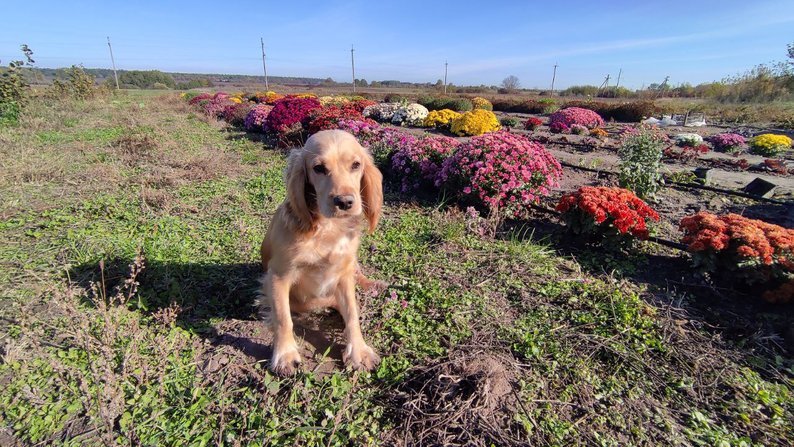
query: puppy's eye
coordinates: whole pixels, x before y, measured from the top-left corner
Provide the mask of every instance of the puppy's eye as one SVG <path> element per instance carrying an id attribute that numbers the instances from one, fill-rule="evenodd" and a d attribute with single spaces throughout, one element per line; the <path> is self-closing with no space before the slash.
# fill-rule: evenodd
<path id="1" fill-rule="evenodd" d="M 314 166 L 313 170 L 318 174 L 322 175 L 326 175 L 328 174 L 328 170 L 327 169 L 324 165 L 321 164 L 319 165 Z"/>
<path id="2" fill-rule="evenodd" d="M 352 170 L 357 170 L 361 167 L 361 163 L 357 161 L 352 164 Z"/>

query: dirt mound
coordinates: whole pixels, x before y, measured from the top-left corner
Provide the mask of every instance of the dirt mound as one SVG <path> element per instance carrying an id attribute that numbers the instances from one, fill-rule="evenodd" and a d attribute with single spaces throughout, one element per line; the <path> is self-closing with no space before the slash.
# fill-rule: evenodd
<path id="1" fill-rule="evenodd" d="M 394 420 L 396 424 L 388 443 L 403 445 L 485 446 L 492 445 L 510 446 L 522 444 L 521 431 L 512 418 L 520 404 L 513 389 L 516 383 L 516 371 L 508 355 L 502 355 L 482 350 L 468 352 L 456 351 L 445 358 L 432 364 L 415 368 L 409 372 L 405 381 L 389 397 L 387 406 L 395 409 Z"/>

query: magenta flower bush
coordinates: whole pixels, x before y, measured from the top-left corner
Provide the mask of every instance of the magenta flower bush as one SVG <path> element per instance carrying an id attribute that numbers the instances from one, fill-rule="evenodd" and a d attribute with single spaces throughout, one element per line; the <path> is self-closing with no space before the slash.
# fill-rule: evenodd
<path id="1" fill-rule="evenodd" d="M 226 107 L 235 104 L 229 98 L 229 96 L 224 94 L 217 94 L 207 101 L 203 101 L 198 105 L 203 106 L 203 110 L 206 115 L 215 118 L 223 118 L 223 114 Z"/>
<path id="2" fill-rule="evenodd" d="M 264 128 L 268 131 L 276 132 L 281 136 L 285 136 L 302 130 L 302 122 L 308 117 L 310 112 L 321 107 L 319 100 L 316 98 L 308 97 L 300 98 L 292 97 L 279 100 L 274 104 L 273 108 L 266 118 Z"/>
<path id="3" fill-rule="evenodd" d="M 550 124 L 549 128 L 551 133 L 566 133 L 570 131 L 569 127 L 565 124 L 561 122 L 556 122 L 551 124 Z"/>
<path id="4" fill-rule="evenodd" d="M 401 144 L 398 150 L 391 156 L 391 166 L 394 173 L 400 178 L 401 186 L 401 192 L 416 190 L 423 186 L 433 186 L 442 166 L 444 160 L 449 157 L 460 143 L 457 139 L 444 136 L 424 136 L 409 144 Z"/>
<path id="5" fill-rule="evenodd" d="M 391 127 L 385 127 L 369 122 L 353 120 L 340 120 L 337 124 L 338 128 L 349 132 L 354 135 L 362 146 L 369 148 L 375 160 L 379 165 L 384 166 L 395 152 L 406 150 L 417 142 L 417 137 L 407 132 Z"/>
<path id="6" fill-rule="evenodd" d="M 251 109 L 250 103 L 233 103 L 225 107 L 222 113 L 223 119 L 232 126 L 242 127 Z"/>
<path id="7" fill-rule="evenodd" d="M 196 105 L 203 101 L 207 101 L 211 99 L 212 99 L 212 95 L 208 93 L 202 93 L 198 95 L 189 100 L 189 104 L 192 105 Z"/>
<path id="8" fill-rule="evenodd" d="M 465 201 L 470 201 L 486 207 L 492 212 L 498 212 L 507 217 L 521 218 L 527 216 L 529 208 L 527 205 L 538 202 L 541 197 L 548 195 L 550 188 L 557 186 L 562 173 L 561 165 L 541 144 L 533 142 L 524 136 L 505 132 L 496 132 L 474 137 L 468 142 L 460 145 L 452 155 L 444 161 L 436 181 L 436 186 L 442 186 L 457 194 Z"/>
<path id="9" fill-rule="evenodd" d="M 552 114 L 549 118 L 549 124 L 552 125 L 559 122 L 570 128 L 574 124 L 585 126 L 589 129 L 604 126 L 604 120 L 594 111 L 587 109 L 575 107 L 570 107 L 558 111 Z"/>
<path id="10" fill-rule="evenodd" d="M 245 117 L 244 128 L 248 131 L 261 133 L 265 131 L 264 126 L 266 118 L 272 110 L 274 106 L 263 104 L 259 104 L 252 108 Z"/>
<path id="11" fill-rule="evenodd" d="M 741 135 L 733 133 L 722 133 L 711 136 L 709 139 L 715 150 L 723 152 L 734 153 L 740 153 L 746 143 L 746 139 Z"/>

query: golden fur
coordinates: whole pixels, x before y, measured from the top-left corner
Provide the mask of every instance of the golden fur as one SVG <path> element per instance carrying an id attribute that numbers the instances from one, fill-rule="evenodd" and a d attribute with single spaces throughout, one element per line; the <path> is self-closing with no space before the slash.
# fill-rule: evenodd
<path id="1" fill-rule="evenodd" d="M 361 215 L 366 217 L 370 234 L 376 228 L 382 208 L 382 175 L 375 166 L 371 156 L 351 134 L 338 130 L 320 131 L 310 137 L 303 148 L 293 150 L 289 158 L 286 175 L 287 197 L 277 210 L 261 246 L 262 264 L 265 270 L 262 291 L 266 306 L 270 307 L 270 317 L 274 338 L 270 369 L 284 375 L 293 374 L 301 359 L 294 337 L 291 313 L 329 307 L 338 310 L 345 322 L 346 347 L 343 357 L 344 362 L 355 369 L 373 369 L 381 360 L 373 349 L 364 342 L 359 323 L 359 313 L 355 295 L 356 281 L 362 286 L 372 284 L 359 272 L 357 258 L 360 239 Z"/>

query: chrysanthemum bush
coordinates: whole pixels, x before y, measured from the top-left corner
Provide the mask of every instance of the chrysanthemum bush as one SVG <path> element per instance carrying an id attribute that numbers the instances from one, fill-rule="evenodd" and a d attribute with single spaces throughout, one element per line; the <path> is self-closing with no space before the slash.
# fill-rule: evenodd
<path id="1" fill-rule="evenodd" d="M 430 187 L 434 185 L 445 159 L 451 155 L 456 147 L 460 145 L 459 141 L 453 138 L 442 136 L 424 136 L 408 144 L 402 144 L 398 150 L 391 156 L 391 164 L 392 170 L 400 179 L 401 191 L 405 192 L 418 189 L 422 187 Z"/>
<path id="2" fill-rule="evenodd" d="M 589 135 L 593 137 L 601 140 L 605 139 L 609 136 L 608 132 L 601 128 L 594 128 L 590 130 Z"/>
<path id="3" fill-rule="evenodd" d="M 663 184 L 663 178 L 661 172 L 663 150 L 669 145 L 669 139 L 665 133 L 653 126 L 641 125 L 635 128 L 628 127 L 623 130 L 621 147 L 618 152 L 620 159 L 619 183 L 623 187 L 632 190 L 641 198 L 653 197 Z"/>
<path id="4" fill-rule="evenodd" d="M 489 111 L 493 111 L 493 104 L 488 100 L 484 98 L 480 97 L 476 97 L 471 100 L 474 109 L 481 109 Z"/>
<path id="5" fill-rule="evenodd" d="M 623 245 L 630 242 L 634 239 L 647 239 L 649 235 L 649 223 L 660 219 L 658 213 L 632 192 L 626 189 L 613 187 L 582 187 L 576 192 L 564 195 L 557 204 L 556 210 L 560 212 L 568 228 L 575 234 L 589 237 L 595 242 L 604 242 L 608 244 Z"/>
<path id="6" fill-rule="evenodd" d="M 354 135 L 362 146 L 369 148 L 377 164 L 384 167 L 388 165 L 388 161 L 394 153 L 414 145 L 418 138 L 410 134 L 399 129 L 381 126 L 371 120 L 360 121 L 358 120 L 340 120 L 337 124 L 337 128 L 347 131 Z"/>
<path id="7" fill-rule="evenodd" d="M 365 108 L 362 113 L 364 117 L 370 118 L 380 122 L 391 122 L 395 112 L 400 108 L 400 104 L 396 103 L 377 103 L 379 104 L 372 105 Z"/>
<path id="8" fill-rule="evenodd" d="M 746 143 L 746 140 L 744 136 L 734 133 L 721 133 L 711 136 L 709 139 L 715 150 L 734 154 L 740 153 Z"/>
<path id="9" fill-rule="evenodd" d="M 286 97 L 276 102 L 265 121 L 265 130 L 276 133 L 282 139 L 288 140 L 299 136 L 303 129 L 302 123 L 312 111 L 321 107 L 318 99 L 311 97 Z"/>
<path id="10" fill-rule="evenodd" d="M 252 99 L 256 102 L 271 105 L 275 104 L 275 102 L 285 97 L 284 96 L 272 91 L 268 91 L 266 92 L 257 92 L 254 94 Z"/>
<path id="11" fill-rule="evenodd" d="M 244 125 L 246 118 L 252 107 L 251 107 L 250 103 L 234 103 L 234 104 L 226 106 L 223 111 L 223 119 L 232 126 L 241 127 Z"/>
<path id="12" fill-rule="evenodd" d="M 755 154 L 769 157 L 778 155 L 791 148 L 792 144 L 792 139 L 784 135 L 768 134 L 763 134 L 752 138 L 750 142 L 751 152 Z"/>
<path id="13" fill-rule="evenodd" d="M 428 109 L 417 103 L 411 103 L 406 105 L 401 105 L 394 113 L 391 120 L 392 124 L 411 126 L 421 126 L 424 120 L 428 115 Z"/>
<path id="14" fill-rule="evenodd" d="M 543 121 L 540 119 L 535 117 L 532 117 L 528 118 L 523 127 L 527 130 L 533 131 L 543 124 Z"/>
<path id="15" fill-rule="evenodd" d="M 719 216 L 705 212 L 700 212 L 694 215 L 683 218 L 680 223 L 680 228 L 684 233 L 682 241 L 691 253 L 694 265 L 707 273 L 720 276 L 720 280 L 731 282 L 738 281 L 749 286 L 760 286 L 762 299 L 775 303 L 786 303 L 794 300 L 794 231 L 780 226 L 734 214 Z"/>
<path id="16" fill-rule="evenodd" d="M 348 120 L 361 121 L 366 120 L 370 121 L 374 124 L 375 122 L 364 117 L 359 110 L 350 103 L 346 103 L 341 105 L 333 105 L 312 110 L 306 118 L 304 127 L 306 128 L 309 134 L 313 134 L 322 130 L 337 129 L 339 120 Z"/>
<path id="17" fill-rule="evenodd" d="M 449 109 L 443 109 L 439 110 L 434 110 L 429 112 L 423 123 L 423 127 L 433 127 L 444 130 L 449 130 L 452 121 L 460 116 L 462 114 Z"/>
<path id="18" fill-rule="evenodd" d="M 265 130 L 264 126 L 267 117 L 274 107 L 266 104 L 258 104 L 249 111 L 244 121 L 244 127 L 247 131 L 254 132 L 264 132 Z"/>
<path id="19" fill-rule="evenodd" d="M 702 136 L 698 134 L 692 133 L 681 133 L 675 135 L 674 139 L 676 143 L 680 146 L 687 147 L 696 147 L 703 144 L 704 140 Z"/>
<path id="20" fill-rule="evenodd" d="M 561 133 L 566 133 L 570 131 L 570 128 L 565 123 L 561 122 L 554 122 L 549 125 L 549 131 L 556 134 Z"/>
<path id="21" fill-rule="evenodd" d="M 463 113 L 463 114 L 452 121 L 451 128 L 451 132 L 459 136 L 475 136 L 499 130 L 501 127 L 499 121 L 493 112 L 481 109 Z"/>
<path id="22" fill-rule="evenodd" d="M 518 218 L 525 217 L 529 210 L 528 205 L 536 202 L 558 184 L 562 171 L 560 164 L 541 144 L 533 142 L 524 136 L 505 132 L 496 132 L 474 137 L 468 142 L 458 146 L 453 155 L 445 160 L 439 173 L 436 184 L 459 196 L 462 200 L 483 206 L 491 212 L 501 216 Z"/>
<path id="23" fill-rule="evenodd" d="M 588 128 L 600 127 L 604 126 L 604 121 L 598 113 L 588 109 L 574 107 L 570 107 L 558 111 L 552 114 L 549 118 L 550 125 L 558 122 L 564 124 L 569 127 L 575 124 L 581 125 Z"/>

